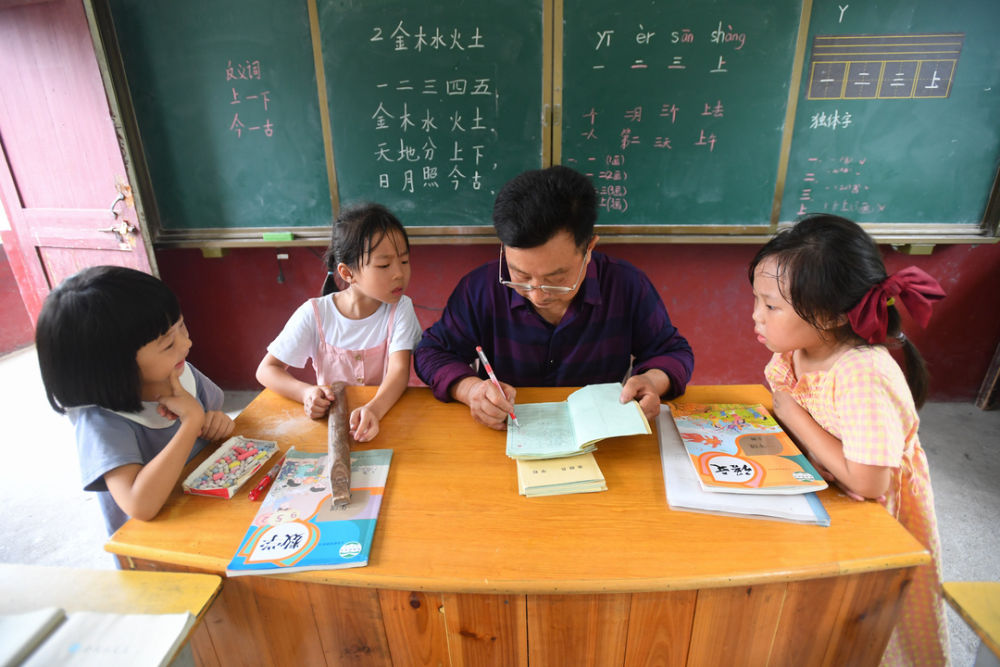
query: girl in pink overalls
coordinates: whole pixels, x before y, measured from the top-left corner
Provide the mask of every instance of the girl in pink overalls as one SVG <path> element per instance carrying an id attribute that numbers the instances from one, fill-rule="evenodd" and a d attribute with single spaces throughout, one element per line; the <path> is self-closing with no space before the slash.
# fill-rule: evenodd
<path id="1" fill-rule="evenodd" d="M 330 273 L 337 276 L 348 287 L 307 301 L 295 311 L 277 338 L 270 345 L 255 374 L 260 383 L 279 394 L 303 403 L 305 414 L 318 419 L 327 413 L 334 398 L 329 384 L 339 381 L 355 385 L 379 385 L 373 400 L 351 411 L 349 422 L 352 436 L 359 442 L 371 440 L 378 434 L 379 422 L 400 397 L 408 384 L 411 354 L 422 333 L 411 300 L 403 294 L 410 280 L 408 237 L 400 221 L 382 205 L 368 204 L 343 212 L 335 222 L 325 260 Z M 318 383 L 313 385 L 296 378 L 288 371 L 289 367 L 303 368 L 311 357 Z"/>

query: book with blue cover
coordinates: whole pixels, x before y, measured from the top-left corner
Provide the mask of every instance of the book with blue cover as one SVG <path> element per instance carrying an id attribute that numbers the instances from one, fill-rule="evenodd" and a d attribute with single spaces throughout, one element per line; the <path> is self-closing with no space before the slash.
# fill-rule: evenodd
<path id="1" fill-rule="evenodd" d="M 351 502 L 345 506 L 333 507 L 327 454 L 297 451 L 293 448 L 288 449 L 282 467 L 226 570 L 228 576 L 358 567 L 367 566 L 393 450 L 383 449 L 351 451 Z"/>

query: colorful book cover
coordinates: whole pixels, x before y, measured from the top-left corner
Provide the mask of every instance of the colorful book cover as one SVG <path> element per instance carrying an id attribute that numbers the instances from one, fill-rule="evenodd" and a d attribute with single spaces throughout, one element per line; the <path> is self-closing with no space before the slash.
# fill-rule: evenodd
<path id="1" fill-rule="evenodd" d="M 826 488 L 827 484 L 798 448 L 761 404 L 719 404 L 671 403 L 671 413 L 703 490 L 735 493 L 792 494 L 813 492 Z"/>
<path id="2" fill-rule="evenodd" d="M 351 452 L 351 503 L 342 507 L 332 507 L 327 453 L 302 452 L 289 448 L 284 463 L 226 571 L 228 576 L 356 567 L 367 565 L 393 450 L 380 449 Z"/>
<path id="3" fill-rule="evenodd" d="M 710 492 L 703 490 L 667 405 L 661 405 L 657 421 L 657 427 L 665 489 L 668 503 L 672 510 L 686 511 L 748 518 L 778 520 L 822 526 L 830 526 L 830 517 L 816 493 L 792 494 L 739 494 Z"/>

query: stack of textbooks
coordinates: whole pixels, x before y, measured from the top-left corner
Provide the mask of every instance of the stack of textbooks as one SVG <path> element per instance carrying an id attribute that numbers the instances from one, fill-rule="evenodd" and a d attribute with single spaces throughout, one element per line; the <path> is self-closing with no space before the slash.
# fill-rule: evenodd
<path id="1" fill-rule="evenodd" d="M 827 526 L 831 521 L 815 492 L 826 488 L 827 484 L 764 407 L 758 404 L 713 404 L 675 403 L 670 406 L 662 406 L 658 421 L 661 458 L 668 503 L 672 509 L 719 514 L 773 519 Z"/>
<path id="2" fill-rule="evenodd" d="M 517 462 L 519 493 L 529 497 L 603 491 L 607 489 L 604 477 L 593 456 L 598 441 L 608 438 L 651 433 L 649 424 L 637 403 L 633 401 L 623 404 L 618 400 L 623 386 L 617 382 L 586 386 L 572 393 L 566 401 L 546 403 L 522 404 L 517 406 L 519 426 L 508 423 L 506 453 Z"/>

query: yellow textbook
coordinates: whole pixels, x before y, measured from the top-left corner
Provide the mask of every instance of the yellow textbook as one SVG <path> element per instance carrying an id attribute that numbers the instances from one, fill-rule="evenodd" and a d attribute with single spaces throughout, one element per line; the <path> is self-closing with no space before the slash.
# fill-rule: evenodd
<path id="1" fill-rule="evenodd" d="M 605 438 L 652 433 L 649 424 L 638 403 L 634 400 L 624 404 L 618 401 L 623 386 L 618 383 L 605 383 L 586 386 L 570 394 L 566 401 L 517 405 L 516 410 L 520 426 L 515 426 L 508 420 L 506 454 L 513 459 L 547 459 L 572 456 L 596 450 L 595 443 Z"/>
<path id="2" fill-rule="evenodd" d="M 516 459 L 519 494 L 529 497 L 533 497 L 595 492 L 607 490 L 605 479 L 592 452 L 574 456 L 552 459 Z"/>

